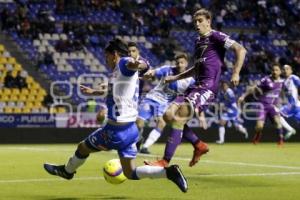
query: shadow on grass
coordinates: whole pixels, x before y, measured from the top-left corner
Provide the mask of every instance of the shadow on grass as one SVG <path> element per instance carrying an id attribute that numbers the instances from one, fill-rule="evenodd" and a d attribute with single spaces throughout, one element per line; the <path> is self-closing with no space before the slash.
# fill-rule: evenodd
<path id="1" fill-rule="evenodd" d="M 112 200 L 116 199 L 120 200 L 125 199 L 130 199 L 130 198 L 123 196 L 119 196 L 115 195 L 117 196 L 109 195 L 91 195 L 93 196 L 88 196 L 80 198 L 74 197 L 60 197 L 62 198 L 57 197 L 53 198 L 49 197 L 42 198 L 41 196 L 39 199 L 44 200 L 81 200 L 98 199 L 108 199 L 106 200 L 112 199 Z"/>

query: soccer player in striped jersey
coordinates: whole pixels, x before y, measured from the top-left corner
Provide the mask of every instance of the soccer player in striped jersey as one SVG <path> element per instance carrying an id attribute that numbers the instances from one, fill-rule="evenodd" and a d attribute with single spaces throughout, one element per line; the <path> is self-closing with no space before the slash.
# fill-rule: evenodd
<path id="1" fill-rule="evenodd" d="M 179 93 L 182 93 L 190 86 L 195 82 L 192 77 L 171 83 L 164 83 L 164 77 L 171 75 L 175 75 L 185 71 L 188 66 L 188 58 L 187 54 L 183 53 L 178 53 L 175 57 L 176 66 L 166 65 L 162 66 L 154 70 L 149 70 L 145 75 L 145 79 L 151 79 L 156 78 L 160 80 L 157 86 L 147 93 L 145 97 L 139 106 L 139 115 L 137 120 L 137 124 L 140 131 L 142 131 L 144 127 L 144 121 L 148 120 L 154 116 L 157 126 L 150 132 L 148 137 L 143 145 L 143 147 L 140 152 L 143 153 L 150 153 L 148 148 L 157 141 L 161 134 L 165 126 L 165 122 L 162 118 L 163 114 L 171 103 L 176 98 Z"/>
<path id="2" fill-rule="evenodd" d="M 126 44 L 119 39 L 113 39 L 105 49 L 106 62 L 112 71 L 109 81 L 106 101 L 108 112 L 108 117 L 107 124 L 103 127 L 90 134 L 86 139 L 79 143 L 77 149 L 65 165 L 57 165 L 45 163 L 43 168 L 49 173 L 67 179 L 72 179 L 78 168 L 83 165 L 90 153 L 115 149 L 118 153 L 120 159 L 124 174 L 128 179 L 135 180 L 146 178 L 167 178 L 176 184 L 182 192 L 187 192 L 188 187 L 187 182 L 178 165 L 173 165 L 167 168 L 154 166 L 140 166 L 136 167 L 135 160 L 137 153 L 136 143 L 138 139 L 138 131 L 136 123 L 138 99 L 139 83 L 138 70 L 145 66 L 144 62 L 137 61 L 128 56 L 128 48 Z M 96 90 L 81 85 L 82 92 L 89 94 L 103 94 L 103 91 Z"/>
<path id="3" fill-rule="evenodd" d="M 287 131 L 286 135 L 285 133 L 285 138 L 286 140 L 290 138 L 291 136 L 296 134 L 296 130 L 289 125 L 283 117 L 294 117 L 299 123 L 300 121 L 300 103 L 299 98 L 298 89 L 300 86 L 300 78 L 297 76 L 293 74 L 293 70 L 291 66 L 289 65 L 284 65 L 283 68 L 283 75 L 285 79 L 283 86 L 285 94 L 287 98 L 287 104 L 282 106 L 281 111 L 281 121 L 282 125 Z"/>
<path id="4" fill-rule="evenodd" d="M 221 107 L 220 110 L 219 133 L 219 140 L 215 142 L 222 145 L 225 141 L 225 126 L 228 121 L 232 122 L 237 131 L 242 132 L 240 133 L 244 134 L 245 138 L 248 138 L 248 133 L 246 129 L 241 123 L 239 119 L 240 110 L 239 109 L 237 105 L 237 100 L 235 95 L 233 91 L 229 86 L 229 85 L 226 81 L 222 81 L 221 85 L 220 98 Z"/>

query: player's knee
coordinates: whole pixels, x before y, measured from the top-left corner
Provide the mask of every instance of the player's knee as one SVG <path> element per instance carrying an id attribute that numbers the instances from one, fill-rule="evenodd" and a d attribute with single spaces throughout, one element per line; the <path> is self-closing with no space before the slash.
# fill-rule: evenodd
<path id="1" fill-rule="evenodd" d="M 91 153 L 91 151 L 86 145 L 84 141 L 83 141 L 79 143 L 77 148 L 77 152 L 83 156 L 87 156 L 86 157 Z"/>
<path id="2" fill-rule="evenodd" d="M 219 126 L 225 126 L 226 125 L 226 121 L 224 120 L 220 120 L 219 124 L 221 125 Z"/>
<path id="3" fill-rule="evenodd" d="M 166 112 L 163 116 L 163 118 L 164 122 L 168 123 L 168 124 L 172 122 L 173 118 L 173 114 L 170 112 Z"/>
<path id="4" fill-rule="evenodd" d="M 142 119 L 138 118 L 136 122 L 138 129 L 142 129 L 144 126 L 144 121 Z"/>
<path id="5" fill-rule="evenodd" d="M 134 180 L 135 179 L 133 173 L 134 172 L 130 169 L 125 169 L 127 168 L 123 169 L 123 172 L 126 178 L 129 179 Z"/>
<path id="6" fill-rule="evenodd" d="M 175 121 L 187 121 L 191 118 L 193 117 L 192 114 L 191 109 L 187 106 L 181 106 L 176 113 L 175 117 Z"/>

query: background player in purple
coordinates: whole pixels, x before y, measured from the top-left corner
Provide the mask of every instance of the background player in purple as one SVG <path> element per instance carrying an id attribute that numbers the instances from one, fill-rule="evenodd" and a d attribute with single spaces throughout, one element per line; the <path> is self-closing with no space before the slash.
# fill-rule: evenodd
<path id="1" fill-rule="evenodd" d="M 283 81 L 280 77 L 281 73 L 281 70 L 279 65 L 276 64 L 272 66 L 272 75 L 263 77 L 258 85 L 251 88 L 244 94 L 239 98 L 239 102 L 242 102 L 248 94 L 254 94 L 257 98 L 259 104 L 260 110 L 257 114 L 257 120 L 255 130 L 255 135 L 253 139 L 253 143 L 256 144 L 259 142 L 261 136 L 265 121 L 266 117 L 269 117 L 271 121 L 275 124 L 277 134 L 279 138 L 278 143 L 279 145 L 283 144 L 283 137 L 282 126 L 280 122 L 280 115 L 278 107 L 276 106 L 279 102 L 278 101 L 282 89 Z"/>
<path id="2" fill-rule="evenodd" d="M 239 82 L 239 74 L 245 58 L 246 52 L 245 48 L 233 40 L 226 34 L 213 30 L 211 26 L 211 21 L 212 17 L 210 12 L 205 9 L 200 9 L 194 13 L 193 20 L 195 28 L 199 35 L 195 42 L 194 62 L 194 66 L 188 70 L 178 75 L 166 77 L 165 82 L 171 82 L 189 77 L 194 76 L 196 82 L 194 86 L 189 88 L 185 93 L 184 97 L 179 97 L 175 100 L 177 104 L 172 104 L 164 115 L 164 119 L 172 128 L 166 147 L 165 154 L 162 160 L 160 160 L 147 164 L 158 165 L 162 166 L 162 163 L 169 163 L 177 147 L 181 142 L 182 136 L 193 142 L 194 146 L 194 151 L 190 166 L 194 165 L 199 161 L 200 157 L 203 153 L 201 150 L 201 142 L 197 136 L 193 133 L 186 123 L 193 115 L 195 111 L 201 112 L 206 108 L 208 104 L 214 100 L 220 80 L 221 69 L 224 65 L 224 58 L 226 49 L 230 49 L 234 51 L 236 56 L 236 61 L 234 65 L 231 81 L 236 86 Z"/>

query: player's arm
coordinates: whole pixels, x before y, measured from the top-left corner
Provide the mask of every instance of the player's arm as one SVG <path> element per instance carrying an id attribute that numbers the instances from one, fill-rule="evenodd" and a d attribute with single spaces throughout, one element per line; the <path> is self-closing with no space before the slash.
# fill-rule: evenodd
<path id="1" fill-rule="evenodd" d="M 80 87 L 80 89 L 83 94 L 92 95 L 102 95 L 106 93 L 107 91 L 107 87 L 101 87 L 98 89 L 94 89 L 83 85 L 79 85 Z"/>
<path id="2" fill-rule="evenodd" d="M 177 75 L 173 76 L 168 76 L 165 78 L 165 82 L 167 83 L 183 79 L 190 77 L 191 77 L 195 74 L 194 70 L 195 72 L 195 66 L 193 66 L 193 67 Z"/>
<path id="3" fill-rule="evenodd" d="M 197 114 L 196 114 L 198 118 L 200 127 L 202 127 L 205 131 L 208 127 L 204 111 L 200 112 L 200 113 L 196 111 Z"/>
<path id="4" fill-rule="evenodd" d="M 141 60 L 137 60 L 131 59 L 130 61 L 129 59 L 126 65 L 129 70 L 135 71 L 139 70 L 143 70 L 147 68 L 147 64 L 143 61 Z"/>
<path id="5" fill-rule="evenodd" d="M 234 51 L 236 56 L 236 62 L 234 64 L 233 69 L 233 73 L 231 79 L 231 81 L 235 87 L 236 86 L 239 84 L 239 75 L 244 62 L 247 51 L 242 45 L 236 42 L 234 42 L 230 47 L 230 49 Z"/>
<path id="6" fill-rule="evenodd" d="M 241 104 L 245 99 L 248 95 L 253 94 L 257 91 L 259 94 L 263 94 L 262 93 L 261 87 L 260 89 L 256 84 L 255 86 L 251 86 L 247 89 L 245 93 L 238 98 L 238 104 Z"/>

